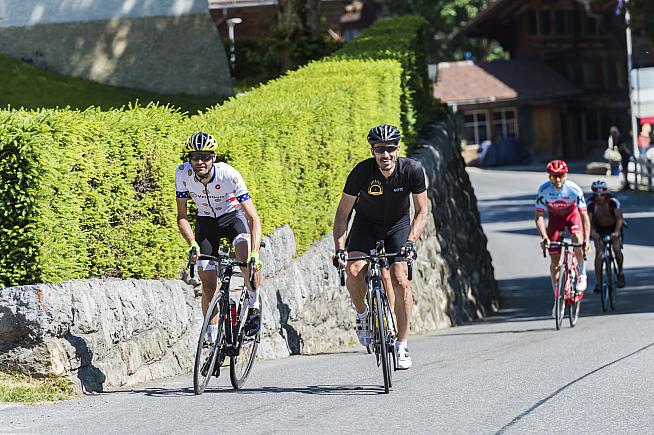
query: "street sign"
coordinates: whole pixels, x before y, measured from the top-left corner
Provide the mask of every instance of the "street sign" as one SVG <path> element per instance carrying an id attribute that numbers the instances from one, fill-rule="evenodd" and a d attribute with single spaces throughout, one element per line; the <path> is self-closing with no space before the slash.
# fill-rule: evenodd
<path id="1" fill-rule="evenodd" d="M 639 118 L 654 117 L 654 67 L 644 68 L 632 69 L 631 74 L 631 83 L 632 87 L 631 96 L 633 110 L 635 116 Z"/>

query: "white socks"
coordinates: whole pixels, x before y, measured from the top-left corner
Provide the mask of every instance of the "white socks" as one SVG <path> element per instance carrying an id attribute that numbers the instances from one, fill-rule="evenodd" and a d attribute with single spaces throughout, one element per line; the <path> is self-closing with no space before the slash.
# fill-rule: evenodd
<path id="1" fill-rule="evenodd" d="M 408 345 L 408 340 L 400 341 L 399 340 L 395 342 L 395 345 L 398 350 L 401 349 L 406 349 Z"/>
<path id="2" fill-rule="evenodd" d="M 355 307 L 355 312 L 357 312 L 357 317 L 360 319 L 364 319 L 368 316 L 369 308 L 368 310 L 368 306 L 366 303 L 365 309 L 363 313 L 358 313 Z"/>
<path id="3" fill-rule="evenodd" d="M 218 331 L 218 325 L 210 324 L 208 325 L 207 334 L 207 339 L 212 343 L 216 342 Z"/>
<path id="4" fill-rule="evenodd" d="M 259 306 L 258 296 L 258 292 L 254 291 L 248 290 L 248 303 L 249 307 L 254 308 L 258 308 Z"/>
<path id="5" fill-rule="evenodd" d="M 582 264 L 577 265 L 577 270 L 579 275 L 585 275 L 586 273 L 586 269 L 585 262 L 580 263 Z"/>

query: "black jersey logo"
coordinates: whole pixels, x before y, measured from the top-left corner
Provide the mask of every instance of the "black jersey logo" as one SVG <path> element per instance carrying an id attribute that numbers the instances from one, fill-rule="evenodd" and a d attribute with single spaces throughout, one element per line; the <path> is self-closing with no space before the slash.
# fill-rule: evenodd
<path id="1" fill-rule="evenodd" d="M 368 193 L 369 195 L 378 196 L 383 194 L 383 188 L 381 184 L 382 183 L 375 179 L 370 184 L 368 188 Z"/>

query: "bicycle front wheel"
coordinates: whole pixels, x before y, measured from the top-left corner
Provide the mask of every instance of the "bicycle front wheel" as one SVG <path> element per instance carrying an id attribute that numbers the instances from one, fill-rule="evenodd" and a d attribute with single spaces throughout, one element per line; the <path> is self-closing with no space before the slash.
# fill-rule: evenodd
<path id="1" fill-rule="evenodd" d="M 578 320 L 580 309 L 581 299 L 581 295 L 574 291 L 574 298 L 569 308 L 569 318 L 570 326 L 573 327 L 575 326 Z"/>
<path id="2" fill-rule="evenodd" d="M 559 275 L 559 279 L 557 285 L 555 303 L 555 314 L 556 330 L 560 330 L 562 323 L 564 315 L 565 309 L 565 298 L 566 286 L 568 281 L 567 274 L 564 267 L 560 269 Z"/>
<path id="3" fill-rule="evenodd" d="M 242 388 L 248 378 L 256 357 L 257 348 L 260 341 L 261 329 L 253 336 L 246 336 L 241 329 L 238 333 L 238 350 L 237 355 L 233 355 L 230 360 L 230 379 L 232 386 L 236 389 Z M 240 310 L 247 315 L 247 306 L 244 310 Z M 246 300 L 243 304 L 247 304 Z"/>
<path id="4" fill-rule="evenodd" d="M 617 283 L 617 272 L 615 264 L 611 269 L 609 284 L 608 288 L 609 302 L 611 310 L 614 311 L 616 303 Z"/>
<path id="5" fill-rule="evenodd" d="M 384 385 L 384 392 L 388 394 L 392 384 L 392 354 L 389 350 L 389 347 L 387 341 L 387 327 L 385 313 L 385 306 L 382 299 L 381 290 L 378 288 L 374 290 L 375 294 L 375 313 L 376 317 L 375 321 L 378 332 L 377 336 L 379 340 L 379 344 L 378 348 L 383 373 Z"/>
<path id="6" fill-rule="evenodd" d="M 222 322 L 221 303 L 220 305 L 221 295 L 217 290 L 208 308 L 204 320 L 198 341 L 194 367 L 194 391 L 196 395 L 202 394 L 206 388 L 213 373 L 221 350 L 221 344 L 223 340 L 224 328 L 224 323 Z M 216 341 L 212 343 L 207 342 L 206 338 L 209 322 L 214 316 L 218 316 L 218 332 Z"/>
<path id="7" fill-rule="evenodd" d="M 610 263 L 607 257 L 602 260 L 601 281 L 600 280 L 601 301 L 602 309 L 605 313 L 608 309 L 609 301 L 610 281 L 611 271 Z"/>

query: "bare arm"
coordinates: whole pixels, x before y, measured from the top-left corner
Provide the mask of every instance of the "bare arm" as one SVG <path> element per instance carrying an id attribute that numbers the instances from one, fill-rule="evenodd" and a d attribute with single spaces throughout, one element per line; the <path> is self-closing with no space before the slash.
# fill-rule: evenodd
<path id="1" fill-rule="evenodd" d="M 421 193 L 412 195 L 414 204 L 414 218 L 411 224 L 408 240 L 410 240 L 414 242 L 418 240 L 423 231 L 428 214 L 428 200 L 427 191 Z"/>
<path id="2" fill-rule="evenodd" d="M 333 233 L 335 249 L 345 249 L 347 225 L 347 219 L 358 197 L 343 193 L 338 206 L 337 209 L 334 221 Z"/>
<path id="3" fill-rule="evenodd" d="M 261 223 L 255 207 L 252 200 L 248 199 L 240 204 L 245 214 L 250 230 L 251 246 L 251 250 L 256 251 L 260 250 L 261 234 Z"/>
<path id="4" fill-rule="evenodd" d="M 624 220 L 622 212 L 622 210 L 618 208 L 615 208 L 614 213 L 615 211 L 616 222 L 614 232 L 617 236 L 620 232 L 622 229 L 624 224 Z"/>
<path id="5" fill-rule="evenodd" d="M 584 233 L 584 242 L 586 245 L 586 250 L 590 250 L 589 240 L 590 238 L 590 228 L 591 230 L 590 219 L 588 213 L 585 209 L 584 211 L 580 211 Z"/>
<path id="6" fill-rule="evenodd" d="M 542 242 L 548 240 L 548 238 L 545 223 L 544 212 L 540 210 L 536 210 L 535 212 L 535 216 L 534 216 L 536 227 L 538 231 L 541 238 Z"/>
<path id="7" fill-rule="evenodd" d="M 178 228 L 183 238 L 190 244 L 194 241 L 194 234 L 191 226 L 188 220 L 187 211 L 187 203 L 188 199 L 184 198 L 176 198 L 177 212 L 177 218 Z"/>

